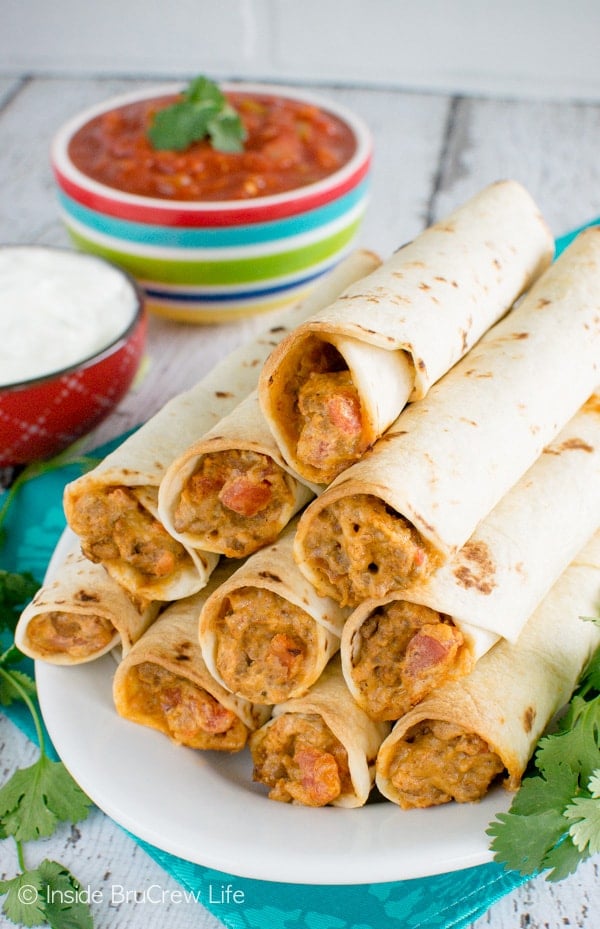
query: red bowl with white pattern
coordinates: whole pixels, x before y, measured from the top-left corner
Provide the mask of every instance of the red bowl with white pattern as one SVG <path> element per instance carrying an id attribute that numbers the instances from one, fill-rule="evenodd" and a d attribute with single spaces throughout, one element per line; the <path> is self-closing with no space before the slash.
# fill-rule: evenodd
<path id="1" fill-rule="evenodd" d="M 54 269 L 66 260 L 76 269 L 77 293 L 62 290 L 61 272 L 49 283 L 43 274 L 30 271 L 32 288 L 44 278 L 31 300 L 39 314 L 39 304 L 52 291 L 49 301 L 66 329 L 60 333 L 66 359 L 70 337 L 85 315 L 86 289 L 97 294 L 99 283 L 110 280 L 111 285 L 103 303 L 94 302 L 89 314 L 92 321 L 112 315 L 109 329 L 103 328 L 98 346 L 90 351 L 91 340 L 86 342 L 78 359 L 71 345 L 67 364 L 52 363 L 53 371 L 6 383 L 8 349 L 5 347 L 5 365 L 0 347 L 0 467 L 13 467 L 54 456 L 93 429 L 112 412 L 128 391 L 141 363 L 146 341 L 147 316 L 142 291 L 129 275 L 103 259 L 60 248 L 15 245 L 0 247 L 0 309 L 12 301 L 14 310 L 14 294 L 5 283 L 16 263 L 28 259 L 33 252 L 44 264 L 44 269 Z M 44 350 L 39 343 L 42 338 L 49 340 L 40 318 L 52 333 L 53 320 L 38 315 L 36 325 L 27 320 L 26 311 L 28 300 L 27 293 L 18 309 L 31 357 Z M 77 314 L 78 319 L 70 322 L 67 310 Z M 10 331 L 4 340 L 10 342 Z M 8 316 L 14 321 L 15 312 Z M 22 369 L 30 370 L 25 362 Z"/>

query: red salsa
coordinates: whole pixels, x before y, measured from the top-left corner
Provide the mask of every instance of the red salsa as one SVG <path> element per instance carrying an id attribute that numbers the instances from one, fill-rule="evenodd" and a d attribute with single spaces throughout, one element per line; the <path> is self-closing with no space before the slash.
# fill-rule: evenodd
<path id="1" fill-rule="evenodd" d="M 155 112 L 173 102 L 174 97 L 156 98 L 124 105 L 93 118 L 76 132 L 69 145 L 69 156 L 82 173 L 112 188 L 142 196 L 185 201 L 218 201 L 262 197 L 301 187 L 323 179 L 347 163 L 354 153 L 356 143 L 352 130 L 340 119 L 312 104 L 283 97 L 253 95 L 235 92 L 226 94 L 229 101 L 239 113 L 247 132 L 244 150 L 238 153 L 222 152 L 213 149 L 208 141 L 195 142 L 186 151 L 155 150 L 147 136 L 147 130 Z"/>

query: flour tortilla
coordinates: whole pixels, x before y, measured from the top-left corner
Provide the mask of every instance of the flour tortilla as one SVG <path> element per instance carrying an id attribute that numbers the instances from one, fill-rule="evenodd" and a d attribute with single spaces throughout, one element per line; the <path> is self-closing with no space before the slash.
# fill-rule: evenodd
<path id="1" fill-rule="evenodd" d="M 198 615 L 207 597 L 230 572 L 227 568 L 218 568 L 205 588 L 192 596 L 178 600 L 168 606 L 156 622 L 139 640 L 119 665 L 113 681 L 113 696 L 116 708 L 121 716 L 139 724 L 160 728 L 152 716 L 136 710 L 128 700 L 127 677 L 135 667 L 146 662 L 150 662 L 190 682 L 208 693 L 221 705 L 235 714 L 250 732 L 259 727 L 269 718 L 270 708 L 255 706 L 224 689 L 212 676 L 205 665 L 197 638 Z"/>
<path id="2" fill-rule="evenodd" d="M 308 714 L 318 714 L 346 750 L 353 791 L 342 795 L 331 804 L 335 807 L 355 808 L 363 806 L 368 799 L 374 780 L 374 764 L 379 747 L 389 731 L 389 724 L 375 722 L 369 719 L 351 697 L 343 679 L 338 656 L 335 656 L 306 695 L 291 699 L 274 707 L 272 721 L 266 722 L 266 728 L 279 717 L 285 714 L 303 715 Z M 260 729 L 253 738 L 260 738 Z"/>
<path id="3" fill-rule="evenodd" d="M 555 582 L 600 526 L 600 397 L 595 393 L 480 525 L 464 547 L 449 561 L 423 582 L 378 600 L 365 601 L 354 610 L 344 627 L 341 644 L 342 665 L 348 687 L 357 701 L 367 708 L 353 676 L 353 666 L 360 643 L 360 630 L 367 619 L 382 605 L 402 600 L 426 606 L 450 617 L 463 634 L 469 659 L 463 666 L 465 673 L 501 638 L 517 643 L 526 622 Z"/>
<path id="4" fill-rule="evenodd" d="M 276 542 L 250 556 L 207 600 L 202 610 L 199 623 L 199 638 L 204 659 L 212 675 L 224 686 L 228 686 L 219 672 L 216 659 L 219 633 L 217 624 L 223 603 L 232 592 L 245 588 L 270 591 L 301 610 L 313 620 L 316 643 L 312 659 L 306 661 L 301 678 L 289 692 L 288 697 L 300 696 L 316 681 L 332 656 L 338 651 L 341 632 L 350 610 L 339 607 L 331 598 L 319 597 L 310 583 L 306 581 L 293 560 L 292 549 L 297 521 L 292 521 Z M 264 697 L 258 690 L 255 694 L 245 693 L 246 697 L 257 702 L 264 702 Z M 257 610 L 256 620 L 257 634 L 260 634 L 260 615 Z"/>
<path id="5" fill-rule="evenodd" d="M 347 289 L 345 293 L 282 341 L 267 360 L 258 386 L 262 408 L 287 462 L 306 479 L 322 483 L 318 469 L 299 459 L 296 450 L 297 439 L 284 399 L 300 365 L 305 365 L 306 351 L 303 346 L 316 336 L 335 345 L 347 363 L 360 398 L 364 437 L 370 446 L 394 421 L 408 400 L 423 398 L 431 386 L 470 349 L 485 331 L 500 319 L 551 262 L 555 242 L 530 195 L 515 180 L 492 184 L 444 219 L 424 231 L 366 278 Z"/>
<path id="6" fill-rule="evenodd" d="M 261 366 L 272 349 L 290 331 L 306 318 L 331 301 L 347 284 L 376 266 L 379 259 L 368 251 L 358 251 L 351 254 L 319 284 L 307 299 L 287 311 L 279 324 L 233 352 L 215 366 L 210 373 L 191 389 L 175 397 L 91 471 L 70 484 L 65 488 L 64 504 L 67 520 L 71 523 L 77 496 L 88 491 L 99 494 L 107 487 L 118 486 L 132 489 L 143 507 L 158 519 L 158 487 L 169 465 L 193 442 L 229 413 L 256 387 Z M 218 560 L 219 556 L 187 547 L 188 558 L 175 576 L 150 580 L 139 572 L 131 570 L 120 561 L 107 563 L 106 568 L 116 580 L 136 595 L 166 601 L 191 595 L 205 585 Z"/>
<path id="7" fill-rule="evenodd" d="M 91 562 L 83 556 L 78 546 L 74 544 L 57 570 L 55 577 L 44 584 L 21 613 L 15 633 L 15 644 L 25 654 L 34 659 L 57 665 L 75 665 L 95 660 L 118 646 L 125 655 L 156 618 L 160 605 L 155 602 L 141 602 L 136 604 L 110 576 L 102 566 Z M 86 617 L 99 616 L 109 621 L 114 628 L 114 635 L 106 645 L 89 654 L 75 657 L 65 652 L 48 653 L 45 649 L 40 649 L 28 637 L 28 627 L 34 618 L 54 612 L 67 613 L 84 626 Z"/>
<path id="8" fill-rule="evenodd" d="M 600 532 L 596 534 L 561 576 L 525 626 L 517 644 L 501 641 L 480 661 L 470 675 L 442 687 L 399 720 L 380 748 L 377 764 L 377 787 L 389 799 L 397 802 L 397 792 L 389 778 L 389 769 L 396 745 L 414 725 L 424 720 L 441 720 L 457 724 L 481 737 L 500 758 L 508 773 L 507 786 L 516 790 L 539 739 L 554 715 L 569 699 L 581 672 L 600 642 L 600 628 L 584 618 L 597 616 L 600 603 Z"/>
<path id="9" fill-rule="evenodd" d="M 315 517 L 337 500 L 361 494 L 376 496 L 414 527 L 422 539 L 445 560 L 455 556 L 477 527 L 593 393 L 600 378 L 600 226 L 582 232 L 508 316 L 489 331 L 462 361 L 429 391 L 428 397 L 409 406 L 367 456 L 341 474 L 304 512 L 297 531 L 295 555 L 304 573 L 323 594 L 336 595 L 311 560 L 311 552 L 319 539 L 310 537 Z"/>

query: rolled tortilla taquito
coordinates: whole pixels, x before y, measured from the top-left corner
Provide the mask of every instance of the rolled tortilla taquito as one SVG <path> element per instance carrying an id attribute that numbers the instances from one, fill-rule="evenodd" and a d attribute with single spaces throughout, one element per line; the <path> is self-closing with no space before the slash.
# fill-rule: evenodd
<path id="1" fill-rule="evenodd" d="M 342 666 L 348 687 L 359 704 L 375 719 L 396 720 L 442 684 L 467 674 L 500 637 L 516 642 L 526 622 L 563 571 L 600 526 L 600 397 L 594 395 L 487 517 L 460 552 L 424 582 L 405 591 L 360 604 L 345 623 L 341 643 Z"/>
<path id="2" fill-rule="evenodd" d="M 261 366 L 269 353 L 278 342 L 304 319 L 329 302 L 351 281 L 369 272 L 379 261 L 370 252 L 360 251 L 352 254 L 324 279 L 306 300 L 283 314 L 282 322 L 230 354 L 193 388 L 175 397 L 95 468 L 65 487 L 64 504 L 68 524 L 81 539 L 83 551 L 90 560 L 102 563 L 113 577 L 135 595 L 167 601 L 190 595 L 203 587 L 217 562 L 219 556 L 186 546 L 170 535 L 161 523 L 158 512 L 158 488 L 167 468 L 190 444 L 209 430 L 256 387 Z"/>
<path id="3" fill-rule="evenodd" d="M 113 696 L 116 709 L 121 716 L 135 723 L 156 729 L 178 744 L 197 749 L 236 752 L 245 747 L 249 733 L 263 724 L 270 716 L 270 707 L 256 707 L 226 690 L 208 673 L 197 638 L 198 615 L 206 596 L 222 579 L 221 569 L 217 569 L 204 590 L 170 604 L 155 623 L 134 646 L 118 667 L 113 682 Z"/>
<path id="4" fill-rule="evenodd" d="M 168 467 L 159 489 L 159 514 L 164 525 L 173 536 L 189 547 L 218 553 L 235 558 L 245 557 L 275 540 L 294 515 L 314 496 L 315 490 L 294 474 L 284 460 L 260 409 L 255 390 L 248 398 Z"/>
<path id="5" fill-rule="evenodd" d="M 516 790 L 538 741 L 556 712 L 568 701 L 579 676 L 600 641 L 600 628 L 583 618 L 597 616 L 600 603 L 600 533 L 595 536 L 562 575 L 529 620 L 516 644 L 503 640 L 487 653 L 468 676 L 439 688 L 398 721 L 379 749 L 376 783 L 382 794 L 404 808 L 427 807 L 451 801 L 466 802 L 480 800 L 500 775 L 505 775 L 505 787 Z"/>
<path id="6" fill-rule="evenodd" d="M 319 597 L 297 568 L 291 554 L 296 521 L 292 521 L 275 543 L 255 553 L 207 599 L 200 616 L 199 637 L 205 662 L 213 676 L 232 692 L 258 704 L 275 704 L 305 693 L 319 676 L 333 654 L 338 650 L 342 627 L 349 611 L 340 607 L 332 599 Z"/>
<path id="7" fill-rule="evenodd" d="M 253 779 L 269 787 L 269 799 L 316 807 L 330 805 L 350 808 L 363 806 L 367 800 L 374 781 L 374 764 L 379 746 L 389 731 L 389 724 L 371 721 L 350 696 L 342 676 L 338 656 L 335 656 L 306 695 L 287 701 L 273 708 L 273 718 L 252 735 L 249 742 L 254 765 Z"/>
<path id="8" fill-rule="evenodd" d="M 584 231 L 534 285 L 516 308 L 490 331 L 423 399 L 410 405 L 368 454 L 338 477 L 304 512 L 299 523 L 294 551 L 300 567 L 321 594 L 355 606 L 368 597 L 381 597 L 425 578 L 466 543 L 477 526 L 526 471 L 594 391 L 600 377 L 600 226 Z"/>
<path id="9" fill-rule="evenodd" d="M 490 185 L 450 215 L 424 231 L 363 280 L 348 288 L 345 293 L 283 340 L 265 363 L 258 387 L 262 408 L 286 460 L 299 474 L 316 483 L 326 484 L 365 452 L 398 416 L 408 400 L 421 399 L 432 385 L 460 359 L 490 326 L 497 322 L 549 264 L 555 251 L 552 237 L 530 195 L 514 180 Z"/>
<path id="10" fill-rule="evenodd" d="M 95 660 L 119 645 L 125 655 L 158 615 L 160 604 L 156 602 L 136 601 L 100 566 L 83 557 L 78 546 L 69 552 L 53 579 L 42 585 L 20 616 L 15 633 L 15 643 L 20 650 L 31 658 L 59 665 L 73 665 Z"/>

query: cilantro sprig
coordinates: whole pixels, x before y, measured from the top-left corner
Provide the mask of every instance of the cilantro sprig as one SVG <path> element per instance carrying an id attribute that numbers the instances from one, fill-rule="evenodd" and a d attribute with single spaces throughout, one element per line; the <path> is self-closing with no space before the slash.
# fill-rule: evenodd
<path id="1" fill-rule="evenodd" d="M 0 703 L 6 706 L 16 700 L 23 700 L 32 715 L 40 748 L 38 759 L 30 767 L 17 769 L 0 790 L 0 840 L 14 839 L 19 871 L 14 877 L 0 881 L 0 895 L 6 895 L 1 911 L 12 922 L 26 926 L 48 925 L 53 929 L 92 929 L 93 922 L 87 901 L 82 897 L 79 883 L 72 873 L 60 863 L 46 859 L 35 867 L 27 868 L 23 844 L 52 834 L 60 822 L 76 823 L 87 817 L 92 803 L 71 777 L 62 762 L 53 760 L 48 756 L 40 716 L 34 701 L 36 693 L 35 682 L 29 675 L 12 666 L 23 657 L 13 645 L 0 656 Z"/>
<path id="2" fill-rule="evenodd" d="M 14 841 L 19 872 L 14 876 L 0 881 L 0 896 L 5 896 L 1 911 L 10 922 L 26 926 L 48 925 L 53 929 L 92 929 L 93 922 L 88 902 L 76 877 L 61 863 L 44 858 L 36 867 L 28 867 L 25 860 L 25 844 L 50 835 L 64 822 L 77 823 L 88 817 L 91 802 L 60 761 L 54 761 L 47 753 L 43 728 L 36 702 L 36 689 L 34 679 L 18 666 L 24 657 L 12 640 L 0 657 L 0 705 L 8 706 L 17 700 L 23 702 L 31 714 L 36 731 L 39 747 L 39 757 L 30 767 L 17 769 L 0 789 L 0 841 Z M 20 573 L 0 570 L 0 632 L 13 635 L 21 610 L 37 591 L 39 584 L 29 572 Z M 65 463 L 93 466 L 96 460 L 86 456 L 74 458 L 67 453 L 50 460 L 30 465 L 21 472 L 3 498 L 0 508 L 0 542 L 4 541 L 6 519 L 11 505 L 21 486 L 32 478 L 54 469 Z"/>
<path id="3" fill-rule="evenodd" d="M 148 130 L 148 136 L 153 147 L 158 150 L 168 150 L 183 151 L 194 142 L 208 138 L 213 148 L 225 152 L 239 152 L 243 150 L 243 144 L 246 138 L 246 130 L 239 115 L 216 84 L 204 76 L 199 76 L 192 81 L 184 91 L 181 99 L 156 113 Z"/>
<path id="4" fill-rule="evenodd" d="M 600 647 L 590 661 L 555 731 L 540 740 L 533 762 L 533 772 L 525 777 L 507 813 L 499 814 L 486 832 L 493 838 L 490 846 L 496 861 L 527 876 L 545 872 L 547 881 L 559 881 L 573 873 L 581 862 L 600 851 Z M 600 620 L 590 620 L 600 625 Z"/>

